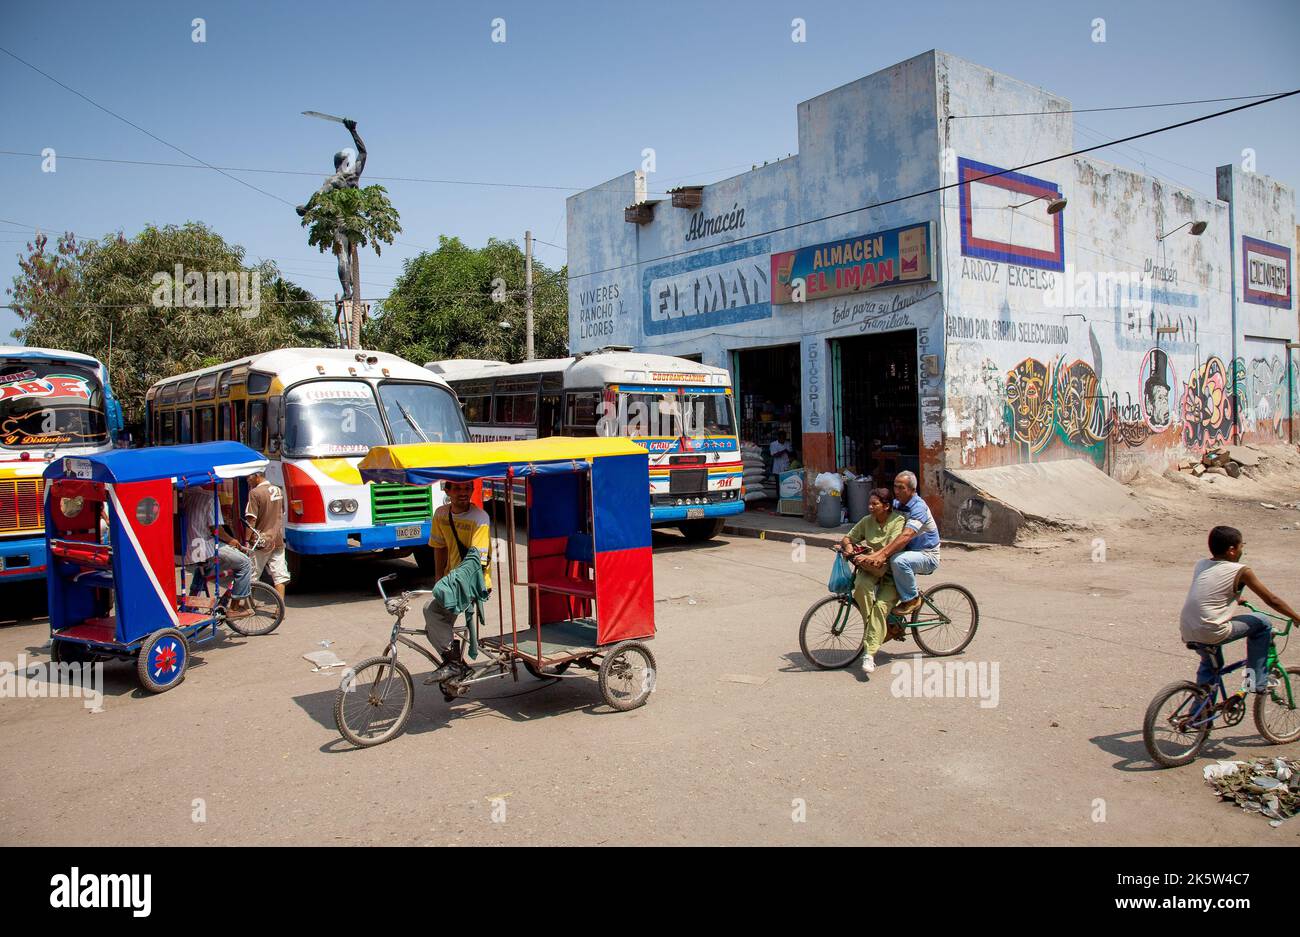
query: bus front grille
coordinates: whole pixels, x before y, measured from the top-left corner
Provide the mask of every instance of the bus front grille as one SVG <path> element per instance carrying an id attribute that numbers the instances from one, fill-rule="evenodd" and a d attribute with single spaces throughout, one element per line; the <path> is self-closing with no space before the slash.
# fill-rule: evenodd
<path id="1" fill-rule="evenodd" d="M 412 486 L 395 484 L 377 483 L 371 486 L 372 508 L 372 516 L 374 524 L 392 524 L 427 520 L 431 515 L 431 489 L 426 486 Z"/>
<path id="2" fill-rule="evenodd" d="M 0 534 L 25 530 L 43 530 L 42 503 L 43 479 L 9 479 L 0 481 Z"/>

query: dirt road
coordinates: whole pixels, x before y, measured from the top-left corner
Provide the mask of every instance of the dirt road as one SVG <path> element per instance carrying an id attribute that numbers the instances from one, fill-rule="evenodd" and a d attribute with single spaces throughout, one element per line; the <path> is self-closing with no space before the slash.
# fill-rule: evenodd
<path id="1" fill-rule="evenodd" d="M 606 710 L 593 679 L 544 684 L 529 677 L 482 685 L 450 706 L 417 676 L 417 705 L 404 737 L 371 750 L 352 750 L 341 741 L 331 719 L 337 676 L 314 672 L 302 656 L 326 640 L 349 663 L 381 650 L 389 628 L 373 580 L 399 568 L 410 587 L 420 580 L 410 561 L 342 565 L 317 594 L 291 597 L 289 618 L 277 633 L 200 650 L 184 685 L 159 697 L 141 693 L 127 664 L 109 665 L 103 712 L 91 714 L 78 699 L 0 699 L 0 842 L 15 844 L 413 844 L 574 843 L 1109 844 L 1300 843 L 1300 820 L 1276 828 L 1217 801 L 1200 776 L 1210 757 L 1183 769 L 1153 770 L 1139 734 L 1145 705 L 1159 686 L 1194 673 L 1195 659 L 1178 641 L 1176 615 L 1209 526 L 1228 522 L 1246 531 L 1246 561 L 1291 602 L 1300 603 L 1300 510 L 1259 506 L 1297 499 L 1296 475 L 1276 475 L 1242 488 L 1151 480 L 1137 488 L 1153 511 L 1150 523 L 1103 531 L 1043 532 L 1021 548 L 948 549 L 933 582 L 953 580 L 974 590 L 983 612 L 979 632 L 961 659 L 983 665 L 997 692 L 980 698 L 919 698 L 898 692 L 917 645 L 889 643 L 876 676 L 810 670 L 798 651 L 797 628 L 804 609 L 823 594 L 830 554 L 744 538 L 693 546 L 671 534 L 655 535 L 658 686 L 647 707 L 627 714 Z M 7 602 L 18 623 L 0 625 L 0 661 L 46 660 L 39 594 Z M 1212 737 L 1211 757 L 1300 756 L 1300 745 L 1268 747 L 1249 719 Z M 1295 645 L 1283 660 L 1300 661 Z"/>

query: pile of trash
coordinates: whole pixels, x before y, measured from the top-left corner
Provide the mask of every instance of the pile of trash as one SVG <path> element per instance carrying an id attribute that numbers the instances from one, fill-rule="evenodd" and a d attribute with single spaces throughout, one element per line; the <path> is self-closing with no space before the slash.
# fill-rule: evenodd
<path id="1" fill-rule="evenodd" d="M 1204 778 L 1217 792 L 1221 800 L 1234 802 L 1247 813 L 1258 813 L 1270 820 L 1270 826 L 1277 827 L 1284 821 L 1300 813 L 1300 762 L 1280 758 L 1258 758 L 1254 762 L 1222 761 L 1204 768 Z"/>
<path id="2" fill-rule="evenodd" d="M 1245 445 L 1207 451 L 1200 459 L 1187 459 L 1179 462 L 1178 467 L 1179 472 L 1188 472 L 1198 478 L 1203 476 L 1219 474 L 1238 479 L 1244 472 L 1249 477 L 1252 469 L 1256 468 L 1262 459 L 1269 458 L 1253 446 Z"/>

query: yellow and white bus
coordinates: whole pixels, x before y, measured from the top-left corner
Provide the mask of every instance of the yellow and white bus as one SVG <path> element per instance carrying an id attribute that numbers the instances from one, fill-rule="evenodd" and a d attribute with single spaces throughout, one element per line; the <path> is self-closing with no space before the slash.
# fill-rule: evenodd
<path id="1" fill-rule="evenodd" d="M 688 539 L 706 540 L 720 533 L 725 517 L 744 512 L 742 470 L 729 372 L 684 359 L 620 349 L 599 351 L 567 358 L 534 360 L 518 364 L 481 360 L 447 360 L 426 364 L 431 371 L 446 378 L 460 398 L 472 439 L 485 441 L 565 435 L 625 435 L 650 451 L 651 524 L 678 527 Z"/>
<path id="2" fill-rule="evenodd" d="M 414 551 L 423 568 L 433 561 L 428 545 L 432 508 L 441 502 L 441 490 L 390 484 L 363 485 L 356 465 L 375 445 L 425 442 L 465 442 L 470 438 L 454 394 L 445 380 L 416 365 L 389 353 L 319 348 L 284 348 L 168 378 L 150 387 L 146 399 L 148 437 L 154 446 L 218 440 L 238 440 L 265 454 L 270 461 L 267 477 L 284 489 L 287 502 L 285 535 L 291 569 L 300 569 L 304 557 L 390 551 L 400 556 Z"/>

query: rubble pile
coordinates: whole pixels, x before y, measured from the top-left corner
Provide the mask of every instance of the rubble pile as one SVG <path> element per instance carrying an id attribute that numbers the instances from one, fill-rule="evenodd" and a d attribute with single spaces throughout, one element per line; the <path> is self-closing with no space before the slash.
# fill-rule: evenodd
<path id="1" fill-rule="evenodd" d="M 1179 462 L 1178 467 L 1179 472 L 1188 472 L 1198 478 L 1206 475 L 1220 474 L 1235 478 L 1240 477 L 1244 472 L 1249 478 L 1251 469 L 1256 468 L 1262 459 L 1269 458 L 1252 446 L 1235 446 L 1230 448 L 1217 449 L 1208 451 L 1199 459 L 1187 459 Z"/>

